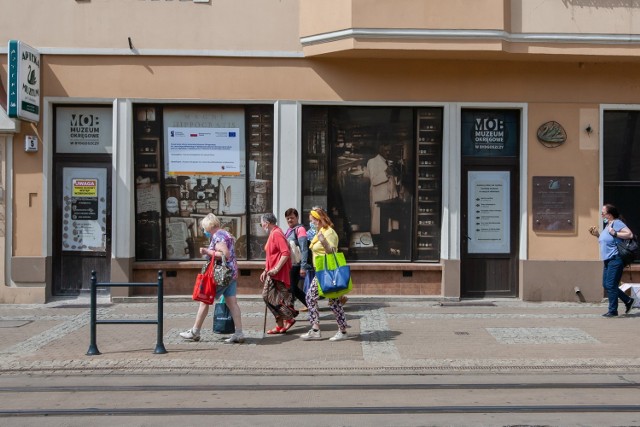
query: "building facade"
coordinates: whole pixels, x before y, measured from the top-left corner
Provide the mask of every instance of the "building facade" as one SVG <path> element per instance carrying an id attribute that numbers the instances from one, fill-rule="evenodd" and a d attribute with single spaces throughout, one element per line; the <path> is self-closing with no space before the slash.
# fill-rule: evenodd
<path id="1" fill-rule="evenodd" d="M 91 270 L 97 270 L 99 281 L 154 281 L 158 270 L 164 270 L 165 294 L 189 294 L 201 263 L 198 248 L 206 243 L 198 222 L 212 211 L 235 236 L 240 269 L 239 293 L 259 294 L 265 236 L 258 225 L 261 213 L 274 212 L 284 228 L 284 210 L 295 206 L 306 225 L 310 208 L 320 205 L 329 212 L 340 238 L 340 248 L 352 265 L 355 294 L 422 295 L 446 298 L 508 297 L 529 300 L 575 300 L 577 287 L 583 300 L 599 301 L 603 296 L 597 243 L 587 229 L 599 223 L 602 203 L 617 204 L 632 227 L 640 232 L 639 187 L 640 107 L 640 2 L 541 1 L 535 5 L 519 0 L 438 1 L 432 0 L 241 0 L 79 0 L 53 6 L 32 0 L 0 0 L 4 14 L 0 20 L 1 86 L 10 96 L 0 112 L 0 302 L 42 302 L 54 295 L 73 295 L 87 289 Z M 18 69 L 28 81 L 38 81 L 38 117 L 12 117 L 11 40 L 26 43 L 38 53 L 38 70 Z M 132 289 L 112 288 L 112 295 L 135 295 Z M 625 271 L 624 281 L 633 282 L 634 266 Z"/>

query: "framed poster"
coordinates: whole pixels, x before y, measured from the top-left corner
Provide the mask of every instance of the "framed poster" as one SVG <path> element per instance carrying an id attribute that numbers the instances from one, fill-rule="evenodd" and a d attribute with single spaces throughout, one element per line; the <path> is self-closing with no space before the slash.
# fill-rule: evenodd
<path id="1" fill-rule="evenodd" d="M 106 251 L 106 212 L 107 202 L 106 198 L 107 180 L 107 172 L 105 168 L 82 168 L 66 167 L 63 171 L 63 212 L 62 251 L 101 252 Z"/>
<path id="2" fill-rule="evenodd" d="M 468 253 L 510 253 L 510 206 L 509 202 L 510 186 L 510 171 L 468 171 L 468 234 L 469 238 L 468 247 Z"/>

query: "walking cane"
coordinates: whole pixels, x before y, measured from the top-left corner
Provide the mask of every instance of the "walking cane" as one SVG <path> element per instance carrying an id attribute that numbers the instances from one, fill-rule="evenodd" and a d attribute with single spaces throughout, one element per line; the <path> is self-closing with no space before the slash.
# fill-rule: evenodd
<path id="1" fill-rule="evenodd" d="M 267 304 L 265 300 L 265 310 L 264 315 L 263 330 L 262 339 L 266 338 L 266 330 L 267 312 Z M 263 286 L 264 288 L 265 284 L 263 281 Z M 264 294 L 264 289 L 263 292 Z"/>
<path id="2" fill-rule="evenodd" d="M 266 330 L 267 312 L 267 306 L 265 302 L 264 322 L 263 325 L 263 331 L 262 338 L 265 338 L 266 336 Z"/>

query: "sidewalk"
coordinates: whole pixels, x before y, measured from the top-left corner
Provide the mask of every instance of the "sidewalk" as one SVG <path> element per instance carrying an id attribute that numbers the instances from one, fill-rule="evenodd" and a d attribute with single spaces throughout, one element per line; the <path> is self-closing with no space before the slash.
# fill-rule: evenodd
<path id="1" fill-rule="evenodd" d="M 640 310 L 634 309 L 629 315 L 611 319 L 600 317 L 606 310 L 606 304 L 570 303 L 530 303 L 513 300 L 484 300 L 456 302 L 438 301 L 432 299 L 352 297 L 345 308 L 349 325 L 349 341 L 328 342 L 337 329 L 333 316 L 324 301 L 320 301 L 323 341 L 304 342 L 298 337 L 309 329 L 306 313 L 301 313 L 295 326 L 285 335 L 263 336 L 264 304 L 258 297 L 241 296 L 240 301 L 246 338 L 246 344 L 224 344 L 224 337 L 211 333 L 211 313 L 206 321 L 200 342 L 186 342 L 177 335 L 193 325 L 197 304 L 185 298 L 166 299 L 164 306 L 164 344 L 168 353 L 160 355 L 154 354 L 157 325 L 97 325 L 97 346 L 102 355 L 86 356 L 90 341 L 90 314 L 88 297 L 56 301 L 41 305 L 0 305 L 0 375 L 28 372 L 55 373 L 75 372 L 112 372 L 141 374 L 146 372 L 215 373 L 299 375 L 306 374 L 339 375 L 346 372 L 353 374 L 436 374 L 473 372 L 640 372 L 640 347 L 635 342 Z M 107 299 L 100 299 L 97 319 L 156 319 L 156 302 L 130 302 L 112 303 Z M 267 316 L 267 329 L 275 324 L 270 312 Z"/>

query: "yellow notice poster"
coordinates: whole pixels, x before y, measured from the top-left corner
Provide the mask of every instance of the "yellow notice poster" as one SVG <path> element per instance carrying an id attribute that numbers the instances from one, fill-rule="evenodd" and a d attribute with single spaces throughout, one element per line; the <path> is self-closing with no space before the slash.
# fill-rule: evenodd
<path id="1" fill-rule="evenodd" d="M 74 197 L 97 197 L 97 179 L 73 179 L 72 184 L 73 188 L 72 195 Z"/>

